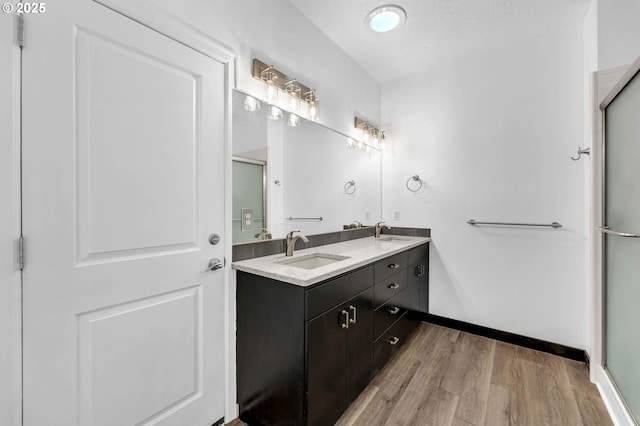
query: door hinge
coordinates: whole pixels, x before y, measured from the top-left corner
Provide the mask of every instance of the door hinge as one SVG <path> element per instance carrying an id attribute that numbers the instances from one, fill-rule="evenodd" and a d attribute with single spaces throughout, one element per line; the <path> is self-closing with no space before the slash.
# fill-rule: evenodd
<path id="1" fill-rule="evenodd" d="M 16 250 L 16 265 L 18 269 L 22 271 L 24 268 L 24 237 L 21 237 L 16 240 L 16 246 L 15 244 Z"/>
<path id="2" fill-rule="evenodd" d="M 16 14 L 16 41 L 18 46 L 22 48 L 24 45 L 24 14 L 20 13 Z"/>

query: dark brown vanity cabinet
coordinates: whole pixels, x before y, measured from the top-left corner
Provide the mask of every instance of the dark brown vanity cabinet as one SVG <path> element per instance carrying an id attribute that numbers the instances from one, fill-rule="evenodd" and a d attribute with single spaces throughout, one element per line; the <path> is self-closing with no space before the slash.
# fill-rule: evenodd
<path id="1" fill-rule="evenodd" d="M 428 244 L 393 255 L 329 280 L 306 287 L 238 271 L 237 276 L 237 377 L 240 418 L 251 425 L 333 425 L 406 340 L 417 323 L 412 314 L 428 306 Z"/>
<path id="2" fill-rule="evenodd" d="M 250 424 L 281 425 L 332 425 L 373 378 L 373 267 L 369 266 L 307 288 L 242 272 L 237 273 L 237 358 L 238 398 L 241 419 Z"/>

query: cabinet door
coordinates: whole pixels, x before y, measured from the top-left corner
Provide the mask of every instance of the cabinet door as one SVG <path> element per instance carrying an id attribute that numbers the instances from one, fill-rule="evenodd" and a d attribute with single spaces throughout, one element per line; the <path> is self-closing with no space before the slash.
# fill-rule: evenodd
<path id="1" fill-rule="evenodd" d="M 348 320 L 344 312 L 348 313 L 348 307 L 341 306 L 317 317 L 307 323 L 307 347 L 308 361 L 307 370 L 308 380 L 307 403 L 307 425 L 333 425 L 346 408 L 346 377 L 347 329 L 342 327 Z"/>
<path id="2" fill-rule="evenodd" d="M 347 377 L 346 390 L 347 406 L 352 403 L 370 382 L 373 370 L 373 289 L 371 288 L 347 302 L 347 307 L 351 313 L 350 321 L 356 320 L 351 323 L 347 333 L 347 352 L 346 373 Z"/>

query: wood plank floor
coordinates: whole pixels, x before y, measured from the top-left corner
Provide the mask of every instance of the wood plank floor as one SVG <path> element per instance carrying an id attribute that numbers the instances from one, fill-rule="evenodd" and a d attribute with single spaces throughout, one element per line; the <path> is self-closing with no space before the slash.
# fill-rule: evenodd
<path id="1" fill-rule="evenodd" d="M 613 425 L 595 386 L 589 382 L 587 366 L 582 363 L 463 332 L 422 322 L 410 340 L 376 377 L 338 421 L 339 426 L 357 425 L 484 426 L 518 425 L 535 426 L 602 426 Z M 243 425 L 238 420 L 233 425 Z"/>

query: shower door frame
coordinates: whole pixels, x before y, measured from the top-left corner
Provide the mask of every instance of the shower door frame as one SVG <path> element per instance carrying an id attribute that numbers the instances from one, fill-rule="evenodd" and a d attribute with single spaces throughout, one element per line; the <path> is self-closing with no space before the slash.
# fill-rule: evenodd
<path id="1" fill-rule="evenodd" d="M 605 356 L 604 351 L 605 333 L 604 258 L 604 234 L 596 228 L 605 226 L 605 163 L 604 108 L 626 85 L 640 70 L 640 58 L 629 66 L 623 66 L 593 73 L 591 77 L 592 107 L 592 116 L 591 179 L 591 225 L 590 229 L 591 249 L 591 312 L 590 379 L 597 387 L 615 424 L 632 426 L 636 424 L 615 384 L 605 367 Z"/>

